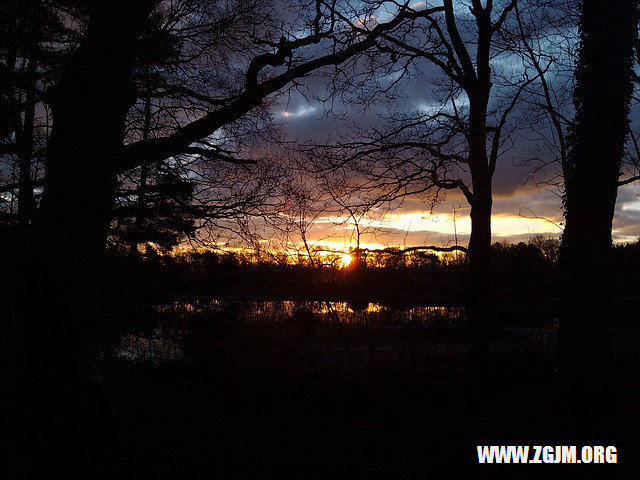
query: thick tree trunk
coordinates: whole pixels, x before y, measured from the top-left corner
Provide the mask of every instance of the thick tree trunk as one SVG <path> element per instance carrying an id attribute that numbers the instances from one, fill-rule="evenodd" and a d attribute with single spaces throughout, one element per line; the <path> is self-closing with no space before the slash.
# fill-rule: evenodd
<path id="1" fill-rule="evenodd" d="M 105 246 L 116 179 L 115 165 L 121 150 L 124 133 L 126 114 L 134 100 L 132 80 L 132 64 L 135 51 L 135 44 L 150 10 L 150 2 L 127 2 L 123 0 L 114 2 L 102 2 L 95 15 L 87 36 L 72 59 L 59 84 L 55 87 L 52 106 L 54 123 L 49 143 L 45 185 L 38 229 L 39 248 L 67 261 L 80 265 L 100 257 Z"/>
<path id="2" fill-rule="evenodd" d="M 487 153 L 487 108 L 491 85 L 489 81 L 488 69 L 481 69 L 484 73 L 470 97 L 469 139 L 469 165 L 471 172 L 473 192 L 473 198 L 471 202 L 471 232 L 469 244 L 469 292 L 468 313 L 470 325 L 472 357 L 479 371 L 485 371 L 487 365 L 492 325 L 492 295 L 490 261 L 492 197 L 492 174 Z M 484 60 L 488 67 L 488 55 Z"/>
<path id="3" fill-rule="evenodd" d="M 469 264 L 470 282 L 468 310 L 471 334 L 471 351 L 477 361 L 485 363 L 489 348 L 492 319 L 492 301 L 490 259 L 491 233 L 491 211 L 492 205 L 490 180 L 486 186 L 482 190 L 477 185 L 474 194 L 476 199 L 471 208 L 471 221 L 472 227 L 469 245 Z M 479 195 L 481 190 L 483 194 Z"/>
<path id="4" fill-rule="evenodd" d="M 560 366 L 567 376 L 589 383 L 598 374 L 605 375 L 611 355 L 612 273 L 611 269 L 612 227 L 621 164 L 628 125 L 629 104 L 632 91 L 632 49 L 637 27 L 637 0 L 621 0 L 617 2 L 603 2 L 596 0 L 583 0 L 580 20 L 581 36 L 578 64 L 575 71 L 576 85 L 575 97 L 576 115 L 571 148 L 564 170 L 565 184 L 565 210 L 566 224 L 562 239 L 561 264 L 563 279 L 563 305 L 560 333 Z"/>
<path id="5" fill-rule="evenodd" d="M 86 37 L 70 60 L 59 83 L 52 92 L 53 129 L 49 140 L 44 192 L 36 225 L 33 262 L 36 295 L 34 300 L 33 292 L 25 292 L 22 305 L 23 325 L 23 345 L 30 373 L 44 379 L 59 376 L 66 377 L 73 383 L 75 374 L 84 375 L 89 367 L 90 338 L 97 333 L 99 308 L 96 303 L 102 293 L 101 264 L 109 226 L 116 178 L 115 165 L 122 147 L 126 114 L 134 99 L 132 80 L 132 66 L 137 40 L 156 1 L 103 0 L 98 2 Z"/>

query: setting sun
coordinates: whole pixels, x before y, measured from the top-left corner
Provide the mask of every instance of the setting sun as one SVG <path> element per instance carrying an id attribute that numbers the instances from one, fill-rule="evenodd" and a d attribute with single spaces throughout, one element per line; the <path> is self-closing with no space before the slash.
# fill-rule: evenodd
<path id="1" fill-rule="evenodd" d="M 340 259 L 340 266 L 344 268 L 345 267 L 349 266 L 353 259 L 351 255 L 347 254 L 343 254 Z"/>

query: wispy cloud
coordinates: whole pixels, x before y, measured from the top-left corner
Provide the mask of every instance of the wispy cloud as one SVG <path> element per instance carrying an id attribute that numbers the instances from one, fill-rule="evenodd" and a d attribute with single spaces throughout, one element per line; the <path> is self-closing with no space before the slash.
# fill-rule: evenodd
<path id="1" fill-rule="evenodd" d="M 301 105 L 291 110 L 287 110 L 280 113 L 280 116 L 286 119 L 293 119 L 305 116 L 313 113 L 317 111 L 316 107 L 312 105 Z"/>

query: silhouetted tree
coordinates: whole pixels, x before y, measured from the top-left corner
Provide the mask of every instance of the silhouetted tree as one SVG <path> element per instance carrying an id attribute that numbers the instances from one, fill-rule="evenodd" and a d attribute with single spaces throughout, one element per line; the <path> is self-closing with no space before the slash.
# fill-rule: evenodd
<path id="1" fill-rule="evenodd" d="M 194 188 L 192 184 L 178 176 L 174 172 L 161 170 L 153 173 L 153 181 L 146 178 L 138 185 L 137 190 L 120 192 L 113 212 L 114 220 L 110 235 L 118 243 L 127 247 L 130 257 L 136 258 L 139 244 L 154 243 L 166 251 L 179 244 L 185 237 L 195 233 L 198 211 L 190 206 Z"/>
<path id="2" fill-rule="evenodd" d="M 45 370 L 68 371 L 78 366 L 89 367 L 90 337 L 97 334 L 101 311 L 96 302 L 103 294 L 101 265 L 112 216 L 119 175 L 135 168 L 187 156 L 244 167 L 248 163 L 216 141 L 215 137 L 258 110 L 268 97 L 295 81 L 325 66 L 338 65 L 373 46 L 379 37 L 415 14 L 407 9 L 386 23 L 380 23 L 366 36 L 335 26 L 340 21 L 332 5 L 318 1 L 302 7 L 290 26 L 284 27 L 271 6 L 259 1 L 218 5 L 202 0 L 187 0 L 178 3 L 143 0 L 137 2 L 97 0 L 93 3 L 91 16 L 83 39 L 65 64 L 59 80 L 47 95 L 53 114 L 53 125 L 48 143 L 44 189 L 35 228 L 33 272 L 43 296 L 39 302 L 31 302 L 25 289 L 21 304 L 22 315 L 26 318 L 23 338 L 28 352 L 40 351 L 52 358 Z M 205 75 L 196 67 L 180 66 L 174 78 L 183 80 L 165 84 L 162 94 L 169 99 L 194 99 L 198 102 L 165 107 L 175 121 L 171 130 L 150 138 L 126 139 L 127 116 L 137 97 L 134 81 L 141 36 L 155 10 L 176 5 L 194 14 L 185 17 L 197 23 L 187 27 L 180 41 L 198 37 L 180 52 L 187 58 L 196 58 L 214 70 Z M 238 209 L 231 202 L 200 209 L 205 218 L 214 217 L 221 209 L 230 214 Z M 31 362 L 32 374 L 44 365 Z M 62 322 L 50 322 L 49 318 L 61 318 Z"/>
<path id="3" fill-rule="evenodd" d="M 565 191 L 564 204 L 566 221 L 560 253 L 560 261 L 563 274 L 563 312 L 560 341 L 563 363 L 572 376 L 579 372 L 584 381 L 595 372 L 601 371 L 611 352 L 610 318 L 612 303 L 611 277 L 612 225 L 626 137 L 629 130 L 629 106 L 633 90 L 633 47 L 637 37 L 638 17 L 636 0 L 624 0 L 608 3 L 592 0 L 583 0 L 580 5 L 580 43 L 576 68 L 574 100 L 576 112 L 569 140 L 569 150 L 563 168 Z"/>
<path id="4" fill-rule="evenodd" d="M 416 11 L 416 21 L 404 24 L 384 35 L 378 45 L 378 55 L 364 77 L 366 82 L 392 77 L 391 86 L 382 87 L 377 91 L 357 83 L 358 76 L 349 77 L 348 86 L 360 88 L 369 103 L 382 94 L 389 96 L 404 75 L 409 76 L 414 64 L 435 70 L 433 85 L 434 103 L 420 109 L 400 110 L 392 115 L 386 130 L 361 131 L 351 142 L 342 142 L 338 148 L 325 148 L 326 161 L 317 172 L 333 172 L 360 183 L 360 189 L 377 192 L 379 204 L 387 204 L 409 196 L 423 196 L 428 192 L 435 192 L 435 202 L 441 190 L 459 190 L 469 203 L 472 229 L 468 248 L 458 247 L 445 249 L 468 251 L 469 275 L 469 314 L 471 319 L 472 347 L 479 357 L 487 357 L 491 325 L 491 291 L 490 287 L 491 217 L 493 197 L 493 178 L 499 158 L 514 144 L 514 134 L 520 122 L 511 115 L 538 73 L 522 63 L 516 67 L 522 70 L 516 75 L 507 68 L 501 68 L 497 59 L 511 55 L 518 41 L 510 32 L 515 24 L 513 16 L 517 1 L 489 2 L 472 1 L 469 8 L 458 9 L 454 2 L 445 0 L 442 6 Z M 367 22 L 352 22 L 351 27 L 365 35 L 367 30 Z"/>
<path id="5" fill-rule="evenodd" d="M 136 258 L 139 243 L 153 242 L 164 249 L 169 249 L 195 230 L 195 219 L 183 207 L 190 204 L 194 186 L 167 162 L 159 162 L 153 165 L 144 164 L 120 177 L 114 212 L 114 225 L 111 230 L 111 237 L 128 245 L 130 258 Z M 158 136 L 168 127 L 159 98 L 171 82 L 168 73 L 179 68 L 185 63 L 180 54 L 181 46 L 178 32 L 171 27 L 184 20 L 189 10 L 167 11 L 154 10 L 139 40 L 138 52 L 135 60 L 133 76 L 138 99 L 128 117 L 128 136 L 138 136 L 143 140 Z"/>
<path id="6" fill-rule="evenodd" d="M 3 184 L 0 191 L 7 194 L 10 199 L 9 213 L 13 213 L 13 208 L 17 202 L 16 222 L 20 232 L 22 253 L 26 255 L 36 204 L 34 188 L 41 183 L 44 149 L 50 125 L 45 91 L 57 78 L 61 63 L 77 40 L 77 34 L 64 23 L 82 16 L 85 9 L 67 0 L 45 2 L 38 0 L 4 2 L 0 12 L 2 26 L 0 32 L 0 108 L 3 122 L 0 128 L 0 156 L 5 160 L 0 176 Z"/>
<path id="7" fill-rule="evenodd" d="M 248 59 L 241 86 L 235 83 L 225 98 L 216 98 L 205 95 L 199 96 L 209 109 L 190 123 L 182 124 L 171 134 L 156 138 L 141 139 L 123 146 L 124 119 L 132 101 L 132 79 L 137 41 L 158 1 L 137 2 L 134 6 L 122 3 L 98 1 L 87 35 L 69 63 L 61 80 L 51 94 L 54 117 L 39 229 L 39 244 L 43 251 L 56 252 L 56 258 L 97 258 L 104 247 L 116 176 L 119 172 L 182 154 L 199 155 L 213 160 L 234 162 L 234 158 L 218 146 L 207 141 L 206 137 L 243 117 L 261 104 L 267 96 L 279 90 L 295 79 L 306 75 L 324 66 L 338 64 L 371 47 L 379 36 L 403 21 L 407 16 L 398 16 L 387 24 L 381 24 L 363 40 L 352 33 L 337 32 L 335 24 L 337 20 L 330 8 L 318 2 L 307 24 L 310 34 L 289 40 L 284 36 L 278 41 L 256 37 L 256 29 L 269 35 L 267 26 L 247 21 L 245 36 L 248 44 L 259 45 L 263 51 Z M 320 43 L 324 40 L 342 47 L 327 55 L 314 55 L 303 48 Z M 115 43 L 109 25 L 119 18 L 125 19 Z M 267 77 L 264 70 L 275 67 L 287 66 L 284 72 Z M 64 237 L 75 238 L 75 245 L 71 249 Z M 209 44 L 199 48 L 215 48 L 215 34 Z M 88 155 L 95 159 L 86 165 L 80 160 Z M 238 45 L 223 45 L 231 54 Z M 86 166 L 81 175 L 77 170 L 80 164 Z M 301 57 L 295 56 L 299 49 Z"/>

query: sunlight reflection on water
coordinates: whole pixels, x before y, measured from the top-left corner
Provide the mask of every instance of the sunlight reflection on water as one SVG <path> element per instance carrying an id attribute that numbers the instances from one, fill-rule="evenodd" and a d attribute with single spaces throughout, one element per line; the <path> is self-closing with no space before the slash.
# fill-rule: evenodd
<path id="1" fill-rule="evenodd" d="M 208 324 L 215 325 L 279 325 L 292 332 L 304 325 L 333 329 L 336 324 L 352 329 L 348 333 L 368 331 L 373 327 L 378 333 L 396 331 L 411 335 L 410 329 L 434 328 L 461 332 L 465 319 L 465 308 L 458 306 L 443 306 L 388 304 L 371 302 L 272 300 L 249 300 L 206 298 L 199 297 L 179 300 L 173 302 L 155 305 L 151 310 L 146 312 L 146 321 L 141 322 L 142 327 L 122 336 L 116 355 L 129 360 L 161 361 L 166 360 L 170 361 L 183 358 L 183 353 L 179 345 L 181 340 L 193 334 L 194 325 L 203 320 Z M 465 346 L 460 344 L 454 349 L 465 350 Z"/>
<path id="2" fill-rule="evenodd" d="M 343 350 L 349 350 L 354 358 L 366 351 L 369 356 L 382 356 L 386 359 L 416 354 L 425 356 L 436 354 L 468 351 L 467 317 L 464 307 L 447 305 L 422 305 L 345 301 L 252 300 L 193 297 L 144 308 L 134 315 L 114 352 L 116 356 L 124 360 L 157 363 L 188 360 L 189 355 L 184 347 L 192 348 L 194 339 L 199 342 L 204 351 L 222 350 L 251 352 L 247 345 L 266 347 L 259 342 L 276 342 L 266 350 L 268 354 L 285 350 L 293 345 L 302 346 L 327 358 L 339 356 Z M 549 354 L 557 350 L 558 321 L 555 315 L 538 312 L 528 315 L 520 308 L 511 313 L 516 322 L 503 321 L 492 331 L 491 352 L 533 352 Z M 640 335 L 636 329 L 613 328 L 613 352 L 617 357 L 640 358 Z M 533 319 L 534 323 L 527 323 L 526 319 Z"/>
<path id="3" fill-rule="evenodd" d="M 213 348 L 207 339 L 229 343 L 228 338 L 243 346 L 259 338 L 283 343 L 313 345 L 312 349 L 339 351 L 347 344 L 352 352 L 364 351 L 403 355 L 410 351 L 434 354 L 468 351 L 467 315 L 464 307 L 452 305 L 425 305 L 356 301 L 249 300 L 243 299 L 192 297 L 152 306 L 145 311 L 137 327 L 132 325 L 121 338 L 117 354 L 120 358 L 156 362 L 188 358 L 182 347 L 198 337 L 205 350 Z M 502 322 L 492 331 L 491 351 L 498 352 L 524 351 L 541 353 L 554 351 L 557 347 L 557 320 L 552 316 L 536 313 L 534 323 L 518 322 L 519 317 L 527 319 L 522 310 L 512 312 L 515 322 Z"/>
<path id="4" fill-rule="evenodd" d="M 170 304 L 156 306 L 157 312 L 170 312 L 190 314 L 201 311 L 231 311 L 242 321 L 278 322 L 287 320 L 298 311 L 303 310 L 309 311 L 321 321 L 325 320 L 336 321 L 343 323 L 357 323 L 369 321 L 393 325 L 409 322 L 427 323 L 445 320 L 456 322 L 464 318 L 465 312 L 464 306 L 426 306 L 394 305 L 370 302 L 354 302 L 338 301 L 334 302 L 320 301 L 266 300 L 262 301 L 221 299 L 211 299 L 192 299 L 176 301 Z"/>

